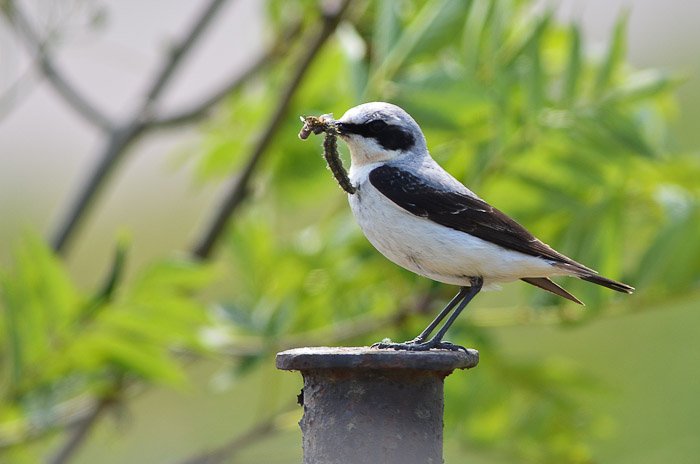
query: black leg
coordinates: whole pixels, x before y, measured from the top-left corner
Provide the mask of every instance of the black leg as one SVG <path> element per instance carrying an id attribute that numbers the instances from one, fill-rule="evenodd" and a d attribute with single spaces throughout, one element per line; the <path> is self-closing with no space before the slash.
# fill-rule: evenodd
<path id="1" fill-rule="evenodd" d="M 412 342 L 419 343 L 423 343 L 438 325 L 450 312 L 459 302 L 465 298 L 469 291 L 469 287 L 461 287 L 458 293 L 437 316 Z"/>
<path id="2" fill-rule="evenodd" d="M 480 277 L 476 277 L 471 280 L 472 285 L 468 288 L 468 292 L 444 325 L 432 339 L 426 343 L 436 346 L 441 344 L 444 336 L 459 315 L 468 304 L 481 290 L 483 283 L 483 279 Z"/>
<path id="3" fill-rule="evenodd" d="M 381 342 L 373 345 L 373 347 L 382 348 L 389 348 L 397 350 L 424 351 L 436 348 L 454 350 L 466 350 L 462 347 L 448 342 L 442 342 L 443 337 L 459 315 L 473 298 L 478 294 L 482 287 L 484 280 L 480 277 L 472 277 L 470 287 L 462 287 L 459 292 L 431 323 L 420 335 L 413 340 L 402 343 L 387 343 Z M 447 321 L 434 337 L 426 342 L 424 340 L 450 312 L 456 304 L 456 308 Z"/>

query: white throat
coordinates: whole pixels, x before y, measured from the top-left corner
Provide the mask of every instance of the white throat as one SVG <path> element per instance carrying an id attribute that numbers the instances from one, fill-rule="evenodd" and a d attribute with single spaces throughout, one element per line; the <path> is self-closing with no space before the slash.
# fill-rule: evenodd
<path id="1" fill-rule="evenodd" d="M 369 140 L 366 139 L 361 141 L 353 140 L 356 136 L 345 141 L 349 149 L 352 166 L 360 167 L 369 164 L 379 163 L 397 159 L 405 155 L 405 154 L 399 151 L 385 149 L 371 139 Z"/>

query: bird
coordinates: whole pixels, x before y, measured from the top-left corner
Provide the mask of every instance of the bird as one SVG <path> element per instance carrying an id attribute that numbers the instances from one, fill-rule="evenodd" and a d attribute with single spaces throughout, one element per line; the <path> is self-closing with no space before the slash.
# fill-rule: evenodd
<path id="1" fill-rule="evenodd" d="M 459 286 L 459 292 L 426 328 L 414 339 L 402 343 L 380 342 L 374 347 L 416 351 L 443 349 L 456 350 L 462 347 L 443 340 L 447 331 L 471 300 L 485 287 L 520 280 L 582 305 L 580 300 L 550 279 L 554 276 L 571 276 L 624 293 L 633 293 L 633 286 L 601 276 L 595 271 L 555 250 L 537 238 L 516 221 L 486 202 L 442 168 L 430 155 L 424 134 L 416 121 L 403 108 L 387 102 L 368 102 L 347 110 L 341 118 L 333 121 L 336 132 L 348 147 L 350 155 L 349 179 L 355 190 L 348 198 L 353 215 L 369 242 L 390 261 L 421 276 L 446 284 Z M 448 319 L 433 337 L 428 338 L 448 315 Z"/>

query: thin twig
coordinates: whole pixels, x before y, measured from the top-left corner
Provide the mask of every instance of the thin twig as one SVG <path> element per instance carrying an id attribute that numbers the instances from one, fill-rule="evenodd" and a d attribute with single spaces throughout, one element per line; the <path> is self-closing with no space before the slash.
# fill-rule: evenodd
<path id="1" fill-rule="evenodd" d="M 270 46 L 268 50 L 251 63 L 246 70 L 230 79 L 219 88 L 214 90 L 210 94 L 188 108 L 181 109 L 160 117 L 156 117 L 150 122 L 149 127 L 158 128 L 167 128 L 195 122 L 209 115 L 211 109 L 226 97 L 239 89 L 268 65 L 287 51 L 290 45 L 301 31 L 302 21 L 298 21 L 284 31 L 277 40 Z"/>
<path id="2" fill-rule="evenodd" d="M 52 246 L 56 252 L 64 253 L 75 231 L 91 207 L 96 196 L 100 191 L 104 183 L 126 152 L 127 148 L 144 132 L 151 117 L 156 101 L 168 84 L 179 66 L 200 37 L 219 9 L 226 0 L 211 0 L 209 4 L 201 13 L 189 31 L 171 51 L 168 58 L 154 78 L 146 93 L 145 100 L 139 109 L 127 123 L 110 131 L 108 140 L 99 159 L 98 163 L 74 201 L 68 208 L 68 212 L 58 226 L 52 241 Z"/>
<path id="3" fill-rule="evenodd" d="M 76 230 L 92 206 L 94 199 L 100 192 L 105 182 L 118 162 L 124 155 L 128 147 L 137 140 L 144 130 L 144 125 L 137 121 L 134 121 L 124 127 L 116 129 L 110 133 L 100 156 L 98 162 L 82 188 L 55 230 L 51 243 L 54 250 L 58 253 L 65 253 Z"/>
<path id="4" fill-rule="evenodd" d="M 92 428 L 101 416 L 111 405 L 113 401 L 110 397 L 105 397 L 99 401 L 91 411 L 79 422 L 75 426 L 72 433 L 62 447 L 46 462 L 49 464 L 63 464 L 67 462 L 80 447 L 88 436 Z"/>
<path id="5" fill-rule="evenodd" d="M 194 45 L 199 39 L 219 10 L 227 0 L 210 0 L 209 5 L 203 9 L 199 17 L 194 23 L 192 27 L 179 44 L 171 48 L 168 59 L 164 62 L 162 68 L 156 74 L 146 94 L 144 109 L 150 107 L 158 98 L 166 88 L 175 72 Z"/>
<path id="6" fill-rule="evenodd" d="M 114 125 L 111 119 L 92 102 L 87 99 L 59 70 L 53 61 L 48 51 L 46 43 L 45 45 L 16 1 L 8 0 L 6 5 L 0 9 L 14 27 L 17 33 L 21 37 L 32 54 L 36 55 L 37 62 L 43 74 L 61 97 L 87 121 L 105 131 L 110 131 Z"/>
<path id="7" fill-rule="evenodd" d="M 324 14 L 324 21 L 320 31 L 313 37 L 305 48 L 306 52 L 301 58 L 292 74 L 291 78 L 283 90 L 276 108 L 251 152 L 245 165 L 232 182 L 227 191 L 222 204 L 216 213 L 213 220 L 205 232 L 192 249 L 192 255 L 201 259 L 205 259 L 209 257 L 217 241 L 225 230 L 231 216 L 248 195 L 248 188 L 252 175 L 273 139 L 285 117 L 291 101 L 314 59 L 335 30 L 351 1 L 344 0 L 333 13 Z"/>
<path id="8" fill-rule="evenodd" d="M 88 416 L 92 414 L 94 409 L 97 405 L 97 401 L 86 393 L 52 406 L 44 411 L 45 417 L 40 424 L 36 424 L 26 417 L 5 423 L 0 431 L 0 454 L 4 449 L 27 443 L 40 439 L 50 433 L 62 430 L 71 429 L 79 424 Z"/>
<path id="9" fill-rule="evenodd" d="M 32 68 L 28 68 L 13 82 L 6 89 L 0 96 L 0 122 L 4 119 L 19 102 L 20 98 L 28 96 L 36 87 L 37 82 L 31 79 Z"/>
<path id="10" fill-rule="evenodd" d="M 238 452 L 247 447 L 265 439 L 277 432 L 278 428 L 277 424 L 279 416 L 293 410 L 297 404 L 291 404 L 264 420 L 260 422 L 242 434 L 233 438 L 225 444 L 213 449 L 191 457 L 184 460 L 179 464 L 216 464 L 229 461 Z"/>

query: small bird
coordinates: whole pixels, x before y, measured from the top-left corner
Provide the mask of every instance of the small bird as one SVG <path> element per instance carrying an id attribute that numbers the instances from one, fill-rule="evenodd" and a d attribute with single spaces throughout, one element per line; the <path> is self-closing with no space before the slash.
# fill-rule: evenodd
<path id="1" fill-rule="evenodd" d="M 519 279 L 582 305 L 577 298 L 551 280 L 551 276 L 573 276 L 624 293 L 632 293 L 633 287 L 601 276 L 595 271 L 558 252 L 535 237 L 518 223 L 480 198 L 436 163 L 429 153 L 421 128 L 407 112 L 395 105 L 383 102 L 371 102 L 351 108 L 338 120 L 334 122 L 336 131 L 349 148 L 351 160 L 349 178 L 356 191 L 348 196 L 352 211 L 363 232 L 372 245 L 388 259 L 408 270 L 439 282 L 460 286 L 459 292 L 419 336 L 404 343 L 378 343 L 377 347 L 420 351 L 435 348 L 455 350 L 462 348 L 442 340 L 446 332 L 474 296 L 485 286 Z M 451 311 L 450 317 L 431 339 L 427 338 Z"/>

